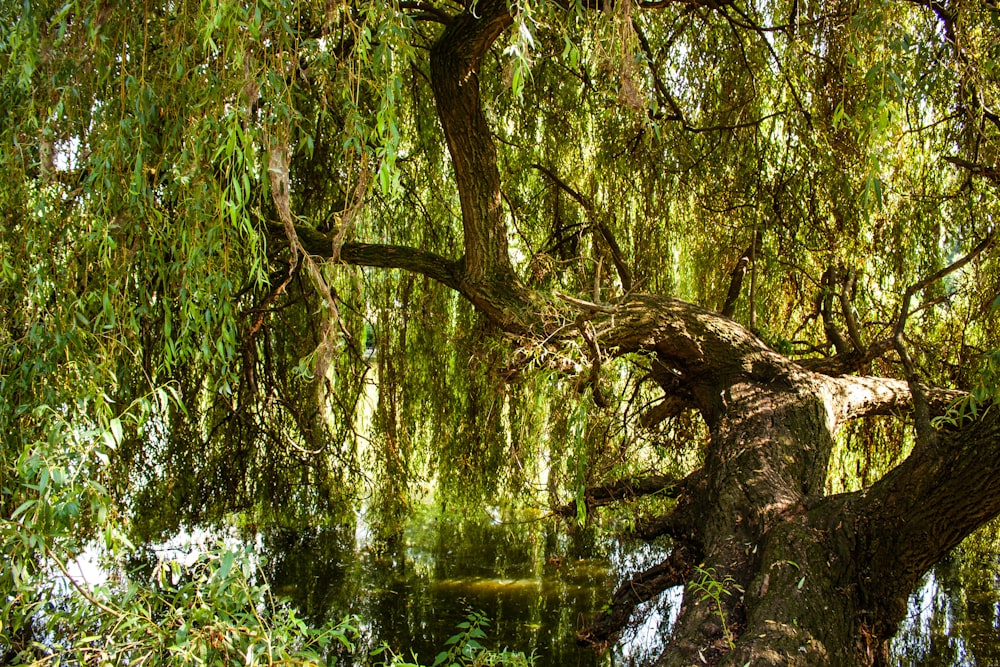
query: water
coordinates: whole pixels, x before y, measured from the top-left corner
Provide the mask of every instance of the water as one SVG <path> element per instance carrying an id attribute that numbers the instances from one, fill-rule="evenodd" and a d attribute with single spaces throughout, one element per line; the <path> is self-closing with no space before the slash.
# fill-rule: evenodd
<path id="1" fill-rule="evenodd" d="M 575 636 L 597 616 L 624 574 L 653 564 L 664 552 L 639 544 L 623 544 L 588 530 L 567 535 L 551 521 L 504 524 L 491 521 L 460 521 L 445 517 L 414 522 L 398 539 L 385 544 L 359 538 L 356 530 L 327 530 L 302 533 L 277 532 L 264 536 L 263 549 L 267 556 L 269 577 L 276 592 L 291 598 L 313 623 L 354 613 L 364 619 L 367 651 L 384 642 L 407 657 L 412 653 L 422 664 L 430 664 L 469 613 L 482 610 L 491 620 L 485 645 L 496 650 L 505 648 L 534 655 L 537 667 L 627 664 L 652 657 L 660 647 L 661 625 L 673 622 L 669 610 L 649 604 L 643 626 L 632 631 L 614 653 L 602 656 L 576 645 Z M 356 663 L 366 663 L 363 650 Z"/>
<path id="2" fill-rule="evenodd" d="M 910 597 L 907 615 L 891 645 L 892 658 L 898 666 L 919 665 L 926 667 L 958 667 L 963 666 L 1000 667 L 1000 558 L 995 543 L 982 539 L 990 535 L 974 535 L 924 576 Z"/>
<path id="3" fill-rule="evenodd" d="M 395 540 L 375 540 L 362 526 L 301 531 L 273 530 L 257 535 L 255 547 L 274 592 L 287 597 L 314 623 L 355 614 L 363 619 L 361 646 L 354 659 L 355 666 L 375 664 L 384 658 L 369 658 L 369 652 L 384 643 L 414 661 L 430 665 L 470 611 L 483 611 L 491 620 L 486 647 L 508 649 L 534 655 L 537 667 L 562 666 L 649 665 L 660 651 L 679 610 L 681 594 L 679 587 L 642 606 L 633 616 L 636 624 L 611 651 L 602 656 L 575 644 L 576 632 L 588 626 L 623 579 L 658 562 L 666 551 L 637 542 L 623 542 L 596 530 L 566 532 L 567 527 L 549 520 L 504 524 L 485 517 L 460 519 L 429 514 L 415 520 Z M 1000 666 L 1000 548 L 993 532 L 976 534 L 924 576 L 910 598 L 908 614 L 891 646 L 892 664 L 901 667 L 916 665 L 929 667 Z"/>
<path id="4" fill-rule="evenodd" d="M 270 577 L 279 592 L 289 596 L 314 622 L 354 613 L 367 620 L 368 649 L 383 641 L 429 664 L 471 609 L 484 611 L 492 620 L 487 645 L 535 654 L 537 667 L 649 664 L 657 654 L 676 617 L 682 597 L 678 588 L 641 607 L 633 617 L 638 623 L 608 655 L 600 656 L 575 644 L 575 634 L 593 620 L 622 579 L 655 563 L 665 552 L 639 543 L 623 543 L 594 531 L 567 535 L 550 521 L 508 525 L 489 521 L 460 521 L 445 517 L 414 522 L 395 543 L 377 545 L 349 530 L 270 534 L 263 540 L 263 551 L 270 556 Z M 974 537 L 926 575 L 910 598 L 908 615 L 892 645 L 893 664 L 902 667 L 1000 666 L 1000 556 L 989 539 L 977 543 Z"/>

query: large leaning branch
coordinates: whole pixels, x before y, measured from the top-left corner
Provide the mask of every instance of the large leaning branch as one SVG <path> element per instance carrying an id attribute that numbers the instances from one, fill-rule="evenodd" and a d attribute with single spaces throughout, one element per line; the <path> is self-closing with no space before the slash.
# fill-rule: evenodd
<path id="1" fill-rule="evenodd" d="M 668 588 L 684 584 L 690 577 L 695 559 L 687 548 L 677 545 L 665 560 L 655 566 L 635 575 L 619 587 L 605 611 L 597 621 L 577 635 L 578 644 L 600 648 L 606 646 L 626 625 L 630 616 L 638 605 L 654 598 Z"/>
<path id="2" fill-rule="evenodd" d="M 907 459 L 862 493 L 850 494 L 843 499 L 849 512 L 861 519 L 848 530 L 857 531 L 855 562 L 862 564 L 858 579 L 866 582 L 864 603 L 870 618 L 898 620 L 905 614 L 907 597 L 921 575 L 970 533 L 1000 513 L 1000 413 L 990 409 L 977 421 L 954 431 L 940 432 L 936 446 L 914 450 Z M 871 629 L 888 637 L 896 630 L 892 622 Z M 831 523 L 838 521 L 837 514 L 828 513 Z M 839 503 L 841 498 L 831 497 L 826 502 Z"/>

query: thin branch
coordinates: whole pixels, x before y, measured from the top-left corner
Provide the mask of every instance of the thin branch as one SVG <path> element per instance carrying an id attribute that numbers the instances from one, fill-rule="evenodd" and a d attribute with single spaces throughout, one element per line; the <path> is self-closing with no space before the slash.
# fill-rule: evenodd
<path id="1" fill-rule="evenodd" d="M 740 294 L 743 281 L 750 262 L 748 255 L 743 253 L 730 275 L 730 286 L 724 303 L 720 312 L 724 317 L 731 318 L 734 316 L 736 303 Z"/>
<path id="2" fill-rule="evenodd" d="M 768 38 L 760 28 L 755 30 L 761 38 L 761 40 L 771 55 L 779 72 L 784 80 L 793 97 L 800 112 L 803 116 L 810 127 L 812 124 L 812 116 L 806 108 L 797 89 L 781 64 L 781 60 L 775 50 Z M 751 24 L 753 24 L 752 19 L 734 4 L 730 4 L 736 13 Z M 729 19 L 730 18 L 723 8 L 719 10 Z"/>
<path id="3" fill-rule="evenodd" d="M 853 349 L 835 323 L 833 316 L 833 299 L 836 291 L 837 273 L 835 267 L 831 266 L 824 272 L 821 283 L 823 287 L 820 310 L 824 326 L 824 331 L 828 340 L 834 347 L 838 356 L 845 356 L 858 351 Z"/>
<path id="4" fill-rule="evenodd" d="M 579 203 L 585 210 L 589 214 L 593 214 L 594 208 L 592 203 L 589 198 L 583 195 L 559 178 L 554 172 L 540 164 L 536 163 L 531 165 L 531 167 L 541 172 L 554 183 Z"/>
<path id="5" fill-rule="evenodd" d="M 720 312 L 724 317 L 732 318 L 735 312 L 735 305 L 741 291 L 743 281 L 747 270 L 752 264 L 761 243 L 761 236 L 759 231 L 754 233 L 754 238 L 749 247 L 744 251 L 730 275 L 731 275 L 730 285 L 726 299 Z"/>
<path id="6" fill-rule="evenodd" d="M 619 245 L 607 224 L 597 215 L 595 207 L 590 199 L 571 187 L 550 170 L 537 163 L 531 166 L 541 172 L 561 189 L 568 194 L 584 208 L 591 222 L 598 230 L 605 241 L 610 251 L 621 282 L 623 291 L 627 293 L 631 291 L 633 286 L 632 276 Z"/>
<path id="7" fill-rule="evenodd" d="M 842 282 L 842 288 L 839 295 L 841 306 L 843 316 L 847 325 L 848 334 L 854 347 L 858 352 L 862 352 L 866 349 L 860 334 L 860 328 L 855 315 L 853 304 L 857 275 L 857 271 L 850 271 L 846 273 Z"/>
<path id="8" fill-rule="evenodd" d="M 339 228 L 332 242 L 333 251 L 331 257 L 335 262 L 339 262 L 342 247 L 352 232 L 370 183 L 372 174 L 368 161 L 367 154 L 364 154 L 357 182 L 351 203 L 343 214 Z"/>
<path id="9" fill-rule="evenodd" d="M 915 424 L 918 443 L 930 447 L 937 439 L 930 420 L 930 409 L 924 384 L 919 379 L 916 369 L 905 345 L 904 334 L 906 323 L 910 313 L 910 303 L 913 296 L 918 292 L 965 266 L 985 250 L 993 240 L 992 232 L 967 254 L 955 262 L 908 287 L 904 294 L 899 315 L 894 326 L 892 339 L 896 350 L 904 366 L 907 379 L 913 398 Z"/>
<path id="10" fill-rule="evenodd" d="M 949 42 L 955 43 L 955 32 L 954 26 L 956 18 L 955 13 L 938 0 L 908 0 L 913 4 L 929 9 L 935 14 L 945 27 L 945 34 Z"/>

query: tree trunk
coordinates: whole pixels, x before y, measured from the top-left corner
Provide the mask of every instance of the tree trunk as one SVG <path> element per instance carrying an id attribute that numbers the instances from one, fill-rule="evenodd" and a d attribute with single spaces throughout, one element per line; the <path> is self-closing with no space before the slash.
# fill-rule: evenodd
<path id="1" fill-rule="evenodd" d="M 910 400 L 902 382 L 875 378 L 830 377 L 808 371 L 771 351 L 748 331 L 722 317 L 689 304 L 653 297 L 639 297 L 616 317 L 606 344 L 624 351 L 655 352 L 660 363 L 673 369 L 687 384 L 712 433 L 699 484 L 689 484 L 664 529 L 704 564 L 691 578 L 674 634 L 658 665 L 726 664 L 731 665 L 879 665 L 905 611 L 906 598 L 921 575 L 960 540 L 1000 512 L 1000 420 L 992 410 L 983 420 L 939 437 L 932 446 L 921 447 L 883 479 L 863 492 L 823 497 L 835 430 L 846 420 L 903 408 Z M 706 599 L 705 591 L 717 582 L 727 591 Z M 935 397 L 935 406 L 941 409 L 948 393 Z"/>
<path id="2" fill-rule="evenodd" d="M 464 13 L 451 21 L 431 51 L 431 79 L 438 112 L 452 159 L 461 203 L 465 256 L 465 279 L 473 284 L 512 284 L 515 278 L 508 254 L 507 231 L 502 209 L 501 184 L 496 151 L 481 104 L 478 76 L 483 56 L 497 38 L 512 22 L 505 0 L 486 0 L 475 3 L 475 11 Z"/>

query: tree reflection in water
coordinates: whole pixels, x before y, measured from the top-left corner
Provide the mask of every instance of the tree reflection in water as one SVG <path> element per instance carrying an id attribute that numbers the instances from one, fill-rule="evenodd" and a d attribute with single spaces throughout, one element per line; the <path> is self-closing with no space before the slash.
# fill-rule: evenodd
<path id="1" fill-rule="evenodd" d="M 267 573 L 277 593 L 290 597 L 312 622 L 356 613 L 365 620 L 367 633 L 360 655 L 384 642 L 406 655 L 412 651 L 423 663 L 430 663 L 470 610 L 482 610 L 491 619 L 486 645 L 537 655 L 536 665 L 592 665 L 638 661 L 659 649 L 659 624 L 672 622 L 680 592 L 645 606 L 644 623 L 628 632 L 621 645 L 605 658 L 575 644 L 575 631 L 584 628 L 610 597 L 622 577 L 661 558 L 662 551 L 639 543 L 623 544 L 589 528 L 569 534 L 549 521 L 514 524 L 430 517 L 412 523 L 396 540 L 378 541 L 359 539 L 352 528 L 300 532 L 278 531 L 267 534 L 262 542 L 269 564 Z"/>
<path id="2" fill-rule="evenodd" d="M 272 532 L 263 539 L 276 592 L 289 596 L 314 622 L 354 612 L 366 620 L 366 649 L 384 642 L 405 654 L 411 651 L 428 664 L 469 610 L 482 610 L 491 618 L 488 646 L 536 654 L 536 665 L 647 665 L 662 647 L 662 638 L 675 621 L 682 594 L 680 587 L 640 607 L 633 625 L 607 654 L 600 657 L 575 645 L 575 634 L 599 610 L 623 577 L 655 562 L 663 551 L 640 543 L 622 544 L 593 530 L 567 535 L 548 522 L 508 525 L 485 521 L 428 518 L 411 524 L 397 540 L 382 544 L 357 538 L 354 528 L 301 532 Z M 892 645 L 892 664 L 900 666 L 1000 665 L 1000 556 L 991 532 L 984 531 L 972 537 L 924 578 L 910 598 L 909 613 Z"/>
<path id="3" fill-rule="evenodd" d="M 1000 551 L 997 540 L 997 527 L 993 525 L 970 537 L 947 558 L 926 574 L 910 597 L 908 614 L 891 646 L 893 664 L 901 666 L 916 665 L 927 667 L 976 665 L 980 667 L 1000 665 Z"/>

